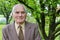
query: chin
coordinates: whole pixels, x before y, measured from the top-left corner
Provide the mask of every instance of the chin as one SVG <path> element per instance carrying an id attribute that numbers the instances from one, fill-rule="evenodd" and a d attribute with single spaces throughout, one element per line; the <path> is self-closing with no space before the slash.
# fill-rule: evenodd
<path id="1" fill-rule="evenodd" d="M 22 23 L 26 20 L 16 20 L 17 23 Z"/>
<path id="2" fill-rule="evenodd" d="M 19 23 L 23 23 L 25 21 L 16 21 Z"/>

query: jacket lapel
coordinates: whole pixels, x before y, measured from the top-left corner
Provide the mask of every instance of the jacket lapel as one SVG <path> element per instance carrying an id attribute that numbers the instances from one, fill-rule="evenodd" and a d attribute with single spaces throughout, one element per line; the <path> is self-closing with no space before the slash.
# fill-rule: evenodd
<path id="1" fill-rule="evenodd" d="M 15 28 L 15 24 L 13 24 L 15 23 L 11 24 L 11 36 L 12 36 L 14 40 L 18 40 L 18 36 L 16 31 Z"/>
<path id="2" fill-rule="evenodd" d="M 30 30 L 30 26 L 28 22 L 25 22 L 25 40 L 29 40 L 30 38 L 30 32 L 31 34 Z"/>

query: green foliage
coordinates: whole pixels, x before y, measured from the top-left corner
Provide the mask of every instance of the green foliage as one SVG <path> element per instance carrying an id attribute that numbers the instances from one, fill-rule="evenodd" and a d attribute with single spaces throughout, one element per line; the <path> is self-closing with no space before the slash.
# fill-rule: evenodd
<path id="1" fill-rule="evenodd" d="M 3 14 L 6 19 L 6 23 L 7 25 L 10 21 L 12 19 L 8 16 L 10 16 L 13 5 L 17 4 L 15 3 L 20 3 L 16 0 L 0 0 L 0 14 Z"/>
<path id="2" fill-rule="evenodd" d="M 20 3 L 24 4 L 27 8 L 28 9 L 27 12 L 31 13 L 34 18 L 35 18 L 39 25 L 39 28 L 44 39 L 47 40 L 53 40 L 59 35 L 60 35 L 59 31 L 60 33 L 60 27 L 56 27 L 60 24 L 60 21 L 57 21 L 56 23 L 56 18 L 57 18 L 59 14 L 56 12 L 57 4 L 60 4 L 60 0 L 55 1 L 57 0 L 0 0 L 0 14 L 1 14 L 5 15 L 3 16 L 6 17 L 7 23 L 9 23 L 11 19 L 10 20 L 10 16 L 9 18 L 13 5 L 14 5 L 18 3 Z M 46 29 L 47 28 L 46 25 L 48 24 L 49 29 L 47 34 Z M 46 19 L 48 19 L 48 23 L 47 20 Z M 57 15 L 57 16 L 56 17 L 56 15 Z M 29 18 L 29 17 L 28 16 L 28 18 Z M 47 21 L 47 24 L 46 23 Z"/>
<path id="3" fill-rule="evenodd" d="M 31 12 L 33 17 L 35 18 L 39 25 L 40 30 L 44 39 L 47 40 L 54 40 L 59 34 L 60 36 L 60 33 L 59 33 L 56 35 L 57 32 L 60 32 L 60 28 L 56 28 L 58 24 L 59 26 L 60 22 L 56 22 L 56 17 L 59 17 L 55 15 L 60 15 L 56 12 L 57 4 L 60 4 L 60 0 L 55 1 L 57 0 L 24 0 L 26 1 L 22 0 L 18 0 L 19 2 L 23 4 L 28 8 L 29 8 L 29 9 Z M 47 35 L 46 32 L 45 28 L 47 28 L 46 25 L 47 25 L 46 22 L 47 16 L 49 18 L 48 21 L 49 19 L 48 25 L 49 29 Z"/>

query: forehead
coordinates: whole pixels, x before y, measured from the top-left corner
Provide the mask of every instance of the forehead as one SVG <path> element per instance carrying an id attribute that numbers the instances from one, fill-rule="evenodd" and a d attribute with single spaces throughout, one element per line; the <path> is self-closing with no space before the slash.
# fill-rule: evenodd
<path id="1" fill-rule="evenodd" d="M 14 11 L 25 11 L 23 6 L 21 5 L 17 5 L 14 7 Z"/>

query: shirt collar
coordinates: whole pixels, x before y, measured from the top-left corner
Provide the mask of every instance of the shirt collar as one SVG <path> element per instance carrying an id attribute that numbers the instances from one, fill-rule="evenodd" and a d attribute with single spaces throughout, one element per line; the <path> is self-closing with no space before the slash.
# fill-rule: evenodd
<path id="1" fill-rule="evenodd" d="M 15 21 L 15 28 L 19 29 L 18 28 L 19 24 L 18 25 Z M 22 29 L 24 29 L 25 25 L 25 21 L 22 25 L 21 23 Z"/>

